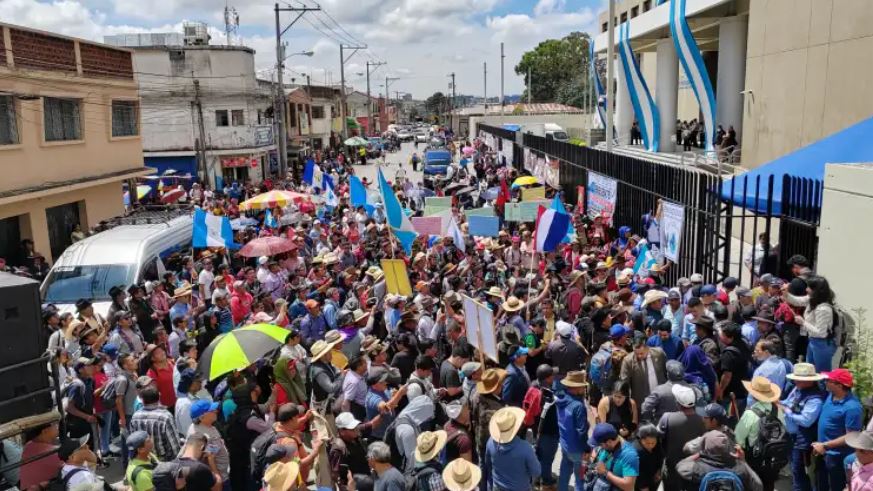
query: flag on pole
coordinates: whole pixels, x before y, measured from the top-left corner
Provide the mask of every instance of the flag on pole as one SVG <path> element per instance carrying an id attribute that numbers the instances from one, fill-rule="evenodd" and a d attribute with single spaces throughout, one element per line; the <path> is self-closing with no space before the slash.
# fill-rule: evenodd
<path id="1" fill-rule="evenodd" d="M 316 163 L 313 159 L 308 159 L 305 166 L 303 178 L 303 181 L 314 187 L 321 189 L 324 189 L 324 174 L 320 167 Z"/>
<path id="2" fill-rule="evenodd" d="M 448 229 L 448 236 L 451 237 L 455 245 L 460 251 L 465 252 L 465 243 L 463 235 L 456 222 L 454 217 L 452 217 L 449 222 Z"/>
<path id="3" fill-rule="evenodd" d="M 546 208 L 540 205 L 538 209 L 538 216 L 536 222 L 536 227 L 534 237 L 535 250 L 538 252 L 549 252 L 554 251 L 566 235 L 570 224 L 569 214 L 561 213 L 551 208 Z"/>
<path id="4" fill-rule="evenodd" d="M 368 215 L 371 215 L 375 209 L 368 192 L 359 177 L 352 175 L 349 180 L 350 188 L 350 201 L 352 206 L 356 208 L 360 206 L 364 207 Z"/>
<path id="5" fill-rule="evenodd" d="M 229 249 L 238 249 L 241 245 L 234 243 L 233 231 L 228 216 L 217 216 L 197 207 L 194 212 L 192 242 L 193 247 L 197 248 L 216 247 L 223 247 Z"/>
<path id="6" fill-rule="evenodd" d="M 264 223 L 265 226 L 269 228 L 277 228 L 278 226 L 277 220 L 276 220 L 271 211 L 271 210 L 268 209 L 265 214 Z"/>
<path id="7" fill-rule="evenodd" d="M 379 186 L 387 222 L 407 254 L 411 254 L 411 248 L 412 244 L 418 235 L 409 219 L 403 211 L 401 206 L 394 192 L 388 183 L 380 168 L 378 171 L 378 178 Z"/>
<path id="8" fill-rule="evenodd" d="M 568 214 L 564 205 L 557 194 L 556 194 L 552 202 L 551 208 L 561 213 Z M 575 229 L 571 221 L 566 235 L 561 242 L 564 243 L 570 243 L 576 238 L 576 234 Z"/>
<path id="9" fill-rule="evenodd" d="M 500 186 L 500 190 L 497 197 L 496 202 L 496 207 L 502 212 L 504 205 L 511 200 L 510 192 L 505 179 L 501 179 Z"/>
<path id="10" fill-rule="evenodd" d="M 633 267 L 634 274 L 638 274 L 641 269 L 648 270 L 656 263 L 656 259 L 650 250 L 648 244 L 644 244 L 639 248 L 637 258 Z"/>
<path id="11" fill-rule="evenodd" d="M 325 179 L 325 205 L 331 207 L 335 207 L 339 205 L 339 200 L 337 196 L 334 191 L 333 186 L 331 182 Z"/>

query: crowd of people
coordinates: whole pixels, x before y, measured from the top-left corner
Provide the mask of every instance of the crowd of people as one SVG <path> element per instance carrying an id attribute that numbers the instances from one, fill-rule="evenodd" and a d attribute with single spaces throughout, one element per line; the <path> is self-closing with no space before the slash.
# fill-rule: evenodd
<path id="1" fill-rule="evenodd" d="M 399 247 L 381 209 L 349 205 L 350 157 L 327 153 L 319 159 L 324 171 L 335 176 L 339 206 L 300 202 L 270 212 L 280 225 L 266 227 L 263 212 L 253 215 L 258 224 L 236 232 L 239 243 L 270 234 L 291 239 L 297 245 L 286 253 L 249 259 L 225 249 L 205 249 L 168 263 L 168 271 L 160 280 L 112 288 L 112 304 L 105 316 L 95 312 L 90 298 L 80 299 L 71 315 L 45 305 L 43 317 L 63 380 L 65 415 L 63 426 L 47 424 L 28 432 L 16 481 L 21 489 L 104 489 L 100 468 L 118 458 L 126 468 L 124 485 L 135 491 L 156 489 L 289 491 L 295 489 L 473 491 L 568 490 L 573 479 L 576 490 L 772 490 L 780 475 L 789 475 L 794 490 L 867 490 L 873 467 L 873 434 L 866 431 L 851 371 L 832 365 L 842 323 L 829 285 L 802 256 L 792 257 L 793 278 L 757 275 L 752 289 L 729 277 L 714 285 L 698 273 L 671 283 L 669 260 L 634 271 L 635 258 L 646 241 L 633 233 L 633 224 L 613 230 L 607 217 L 589 218 L 573 211 L 575 236 L 552 252 L 535 252 L 533 223 L 502 222 L 497 238 L 467 236 L 463 210 L 452 210 L 465 235 L 463 245 L 448 237 L 418 237 L 409 255 Z M 287 329 L 284 345 L 217 378 L 199 359 L 218 339 L 244 326 L 265 323 Z M 487 358 L 467 339 L 463 294 L 493 310 L 497 360 Z M 457 147 L 474 146 L 474 169 L 464 179 L 510 184 L 518 172 L 503 165 L 479 138 Z M 234 183 L 229 190 L 191 193 L 190 201 L 217 214 L 239 216 L 239 203 L 259 190 Z M 409 297 L 390 292 L 380 259 L 402 258 L 414 291 Z M 420 214 L 406 182 L 393 182 L 400 203 Z M 312 192 L 308 185 L 290 178 L 267 183 L 269 187 Z M 646 237 L 657 237 L 658 212 L 645 217 Z M 485 203 L 500 212 L 502 200 Z M 58 453 L 33 460 L 53 448 Z"/>

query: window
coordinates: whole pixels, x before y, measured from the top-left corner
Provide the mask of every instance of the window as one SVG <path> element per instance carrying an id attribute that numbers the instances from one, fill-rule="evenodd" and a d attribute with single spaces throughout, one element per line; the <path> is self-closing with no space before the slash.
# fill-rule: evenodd
<path id="1" fill-rule="evenodd" d="M 634 6 L 631 10 L 631 18 L 636 18 L 639 12 L 639 8 L 638 6 Z"/>
<path id="2" fill-rule="evenodd" d="M 325 117 L 325 113 L 324 106 L 312 106 L 311 111 L 312 109 L 312 118 L 315 119 L 324 119 Z"/>
<path id="3" fill-rule="evenodd" d="M 224 127 L 229 126 L 229 119 L 227 110 L 215 110 L 216 127 Z"/>
<path id="4" fill-rule="evenodd" d="M 138 135 L 138 105 L 136 101 L 112 101 L 112 137 L 118 137 L 133 136 Z"/>
<path id="5" fill-rule="evenodd" d="M 289 116 L 290 126 L 292 127 L 296 127 L 298 122 L 297 117 L 297 104 L 290 104 L 289 107 Z"/>
<path id="6" fill-rule="evenodd" d="M 231 110 L 231 120 L 232 126 L 245 126 L 244 110 Z"/>
<path id="7" fill-rule="evenodd" d="M 627 12 L 625 12 L 620 15 L 620 22 L 623 23 L 627 21 Z"/>
<path id="8" fill-rule="evenodd" d="M 649 11 L 651 8 L 651 0 L 645 0 L 643 3 L 643 12 Z"/>
<path id="9" fill-rule="evenodd" d="M 44 99 L 44 121 L 45 141 L 49 142 L 58 141 L 64 141 L 81 140 L 80 105 L 82 101 L 74 99 L 50 98 L 46 97 Z"/>
<path id="10" fill-rule="evenodd" d="M 0 145 L 9 145 L 19 143 L 15 107 L 15 99 L 11 96 L 0 96 Z"/>
<path id="11" fill-rule="evenodd" d="M 602 32 L 607 32 L 608 30 L 608 22 L 604 22 L 602 25 Z"/>

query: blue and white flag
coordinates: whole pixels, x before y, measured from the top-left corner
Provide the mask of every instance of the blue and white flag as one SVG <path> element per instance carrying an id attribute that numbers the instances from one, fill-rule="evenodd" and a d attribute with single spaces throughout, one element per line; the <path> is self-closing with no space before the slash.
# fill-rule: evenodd
<path id="1" fill-rule="evenodd" d="M 648 271 L 657 261 L 655 255 L 650 250 L 648 244 L 645 244 L 639 248 L 637 258 L 633 267 L 634 274 L 638 274 L 641 269 Z"/>
<path id="2" fill-rule="evenodd" d="M 409 219 L 403 211 L 401 206 L 394 192 L 384 177 L 380 168 L 378 174 L 379 187 L 381 195 L 387 222 L 407 254 L 411 254 L 411 248 L 412 244 L 418 235 Z"/>
<path id="3" fill-rule="evenodd" d="M 551 209 L 553 209 L 560 213 L 568 214 L 564 205 L 557 194 L 556 194 L 552 202 Z M 571 221 L 566 235 L 561 242 L 564 243 L 570 243 L 575 240 L 576 236 L 575 228 Z"/>
<path id="4" fill-rule="evenodd" d="M 337 196 L 334 191 L 334 188 L 332 184 L 328 179 L 325 182 L 325 192 L 324 190 L 325 205 L 331 207 L 335 207 L 339 205 L 339 200 Z"/>
<path id="5" fill-rule="evenodd" d="M 314 187 L 325 190 L 324 183 L 325 174 L 313 159 L 307 159 L 303 177 L 303 181 Z"/>
<path id="6" fill-rule="evenodd" d="M 570 223 L 570 218 L 568 214 L 559 212 L 551 208 L 547 208 L 539 206 L 534 237 L 535 248 L 536 252 L 553 252 L 566 236 Z"/>
<path id="7" fill-rule="evenodd" d="M 264 226 L 270 228 L 277 228 L 278 226 L 277 220 L 276 220 L 271 211 L 271 210 L 268 209 L 265 214 L 264 222 Z"/>
<path id="8" fill-rule="evenodd" d="M 356 208 L 360 206 L 363 206 L 368 215 L 372 215 L 375 208 L 370 196 L 359 177 L 352 175 L 349 180 L 350 188 L 350 202 L 352 206 Z"/>
<path id="9" fill-rule="evenodd" d="M 201 208 L 196 208 L 194 213 L 193 222 L 193 231 L 192 244 L 194 248 L 223 247 L 229 249 L 238 249 L 241 245 L 234 243 L 233 231 L 231 226 L 230 219 L 226 216 L 217 216 L 207 212 Z"/>
<path id="10" fill-rule="evenodd" d="M 465 247 L 465 242 L 464 237 L 456 222 L 454 217 L 452 217 L 449 222 L 448 229 L 448 236 L 452 238 L 453 241 L 456 248 L 463 252 L 466 252 Z"/>

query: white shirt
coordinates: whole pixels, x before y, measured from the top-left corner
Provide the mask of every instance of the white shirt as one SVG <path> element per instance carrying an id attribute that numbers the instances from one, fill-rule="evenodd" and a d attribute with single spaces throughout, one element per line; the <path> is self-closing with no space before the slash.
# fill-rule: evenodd
<path id="1" fill-rule="evenodd" d="M 256 275 L 258 282 L 263 283 L 266 279 L 270 272 L 268 268 L 262 266 L 258 268 Z"/>
<path id="2" fill-rule="evenodd" d="M 61 471 L 62 478 L 66 476 L 69 473 L 76 469 L 84 469 L 84 470 L 76 472 L 68 481 L 67 489 L 73 489 L 77 486 L 85 484 L 91 484 L 98 483 L 101 481 L 96 474 L 87 467 L 70 465 L 71 464 L 64 464 Z"/>
<path id="3" fill-rule="evenodd" d="M 211 300 L 212 292 L 212 287 L 214 280 L 214 274 L 210 271 L 203 269 L 200 273 L 198 277 L 198 284 L 203 286 L 203 300 L 206 301 L 207 299 Z"/>

